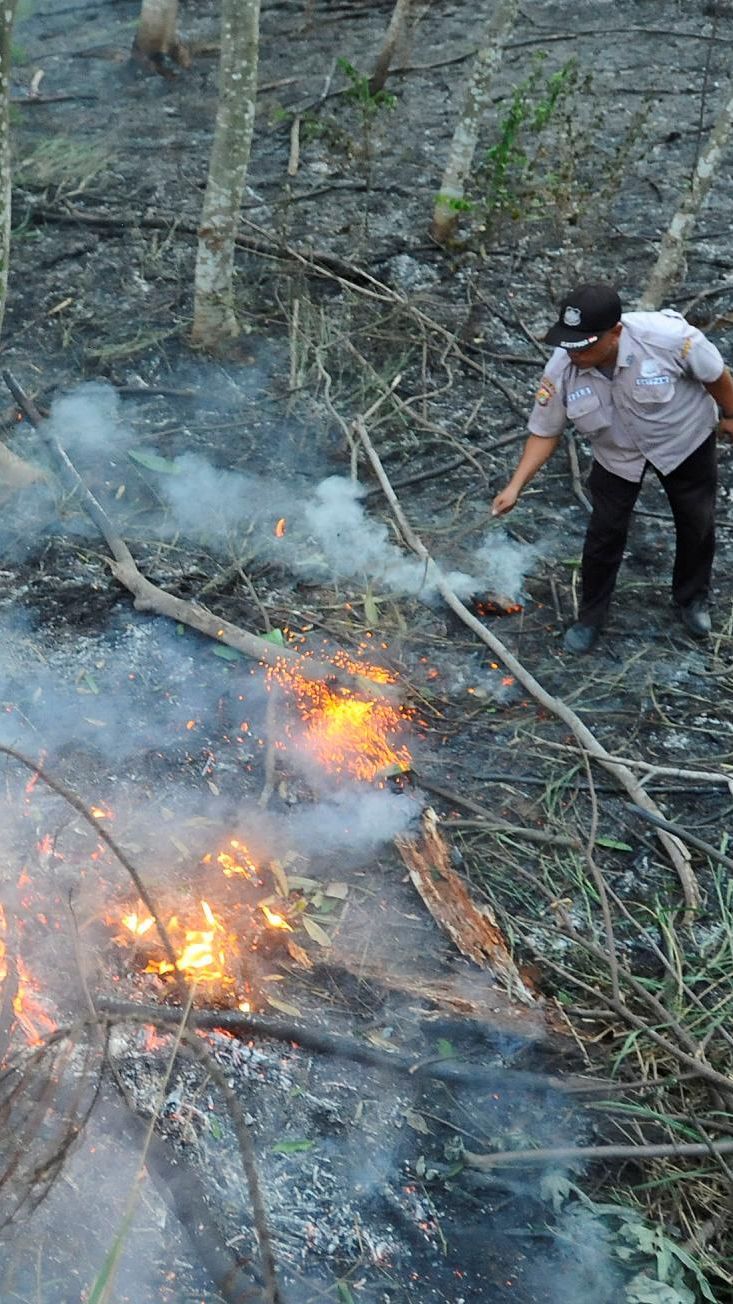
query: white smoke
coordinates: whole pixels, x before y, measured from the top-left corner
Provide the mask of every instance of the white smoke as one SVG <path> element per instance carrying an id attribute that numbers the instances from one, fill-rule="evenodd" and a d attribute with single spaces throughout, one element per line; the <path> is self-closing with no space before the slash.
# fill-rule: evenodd
<path id="1" fill-rule="evenodd" d="M 476 554 L 476 560 L 484 577 L 484 588 L 500 596 L 516 601 L 522 596 L 525 577 L 542 552 L 537 546 L 519 543 L 508 537 L 504 531 L 492 530 Z"/>
<path id="2" fill-rule="evenodd" d="M 113 457 L 128 448 L 134 439 L 134 432 L 127 419 L 129 406 L 124 413 L 121 397 L 112 386 L 99 381 L 84 383 L 53 401 L 48 422 L 49 431 L 71 455 L 104 455 Z"/>
<path id="3" fill-rule="evenodd" d="M 343 477 L 330 476 L 307 492 L 266 479 L 215 469 L 197 455 L 186 455 L 176 460 L 177 474 L 166 478 L 160 489 L 173 512 L 174 528 L 209 544 L 226 543 L 230 549 L 237 537 L 243 546 L 245 542 L 265 560 L 278 561 L 293 572 L 311 578 L 355 580 L 392 593 L 431 601 L 437 594 L 436 574 L 439 568 L 458 596 L 464 599 L 488 588 L 515 601 L 521 594 L 523 578 L 538 555 L 538 548 L 516 543 L 494 528 L 477 551 L 473 575 L 460 570 L 446 570 L 438 563 L 427 563 L 407 554 L 391 538 L 387 525 L 368 514 L 363 504 L 365 489 Z M 285 534 L 277 538 L 274 527 L 279 519 L 285 518 Z"/>

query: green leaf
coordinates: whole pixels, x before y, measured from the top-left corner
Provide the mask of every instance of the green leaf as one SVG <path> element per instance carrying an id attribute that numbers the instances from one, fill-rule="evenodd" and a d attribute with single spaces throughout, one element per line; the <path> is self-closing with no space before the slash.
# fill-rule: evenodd
<path id="1" fill-rule="evenodd" d="M 176 475 L 180 473 L 181 468 L 174 461 L 165 458 L 155 453 L 144 450 L 128 450 L 128 455 L 130 459 L 149 470 L 160 473 Z"/>
<path id="2" fill-rule="evenodd" d="M 604 848 L 628 852 L 633 852 L 633 847 L 622 841 L 608 837 L 600 836 L 596 838 L 596 845 L 600 846 Z"/>
<path id="3" fill-rule="evenodd" d="M 304 914 L 302 918 L 303 927 L 310 937 L 322 947 L 328 949 L 331 945 L 331 940 L 325 930 L 309 916 Z"/>
<path id="4" fill-rule="evenodd" d="M 441 1059 L 451 1059 L 455 1057 L 456 1053 L 453 1044 L 448 1040 L 444 1038 L 439 1038 L 437 1041 L 437 1047 L 438 1053 Z"/>
<path id="5" fill-rule="evenodd" d="M 297 1140 L 285 1140 L 275 1143 L 272 1147 L 272 1152 L 278 1154 L 289 1154 L 307 1151 L 313 1147 L 314 1143 L 313 1140 L 303 1139 Z"/>
<path id="6" fill-rule="evenodd" d="M 343 1282 L 337 1282 L 337 1293 L 340 1304 L 355 1304 L 355 1299 L 347 1284 Z"/>
<path id="7" fill-rule="evenodd" d="M 216 1140 L 222 1140 L 224 1133 L 220 1122 L 215 1116 L 209 1116 L 209 1131 L 211 1136 Z"/>
<path id="8" fill-rule="evenodd" d="M 237 661 L 242 659 L 242 654 L 237 650 L 226 645 L 218 645 L 213 648 L 213 654 L 229 662 Z"/>
<path id="9" fill-rule="evenodd" d="M 265 641 L 280 646 L 285 646 L 285 641 L 282 629 L 276 628 L 260 635 L 264 642 Z"/>
<path id="10" fill-rule="evenodd" d="M 177 637 L 183 637 L 185 633 L 185 627 L 182 623 L 177 623 L 175 627 L 175 632 Z"/>

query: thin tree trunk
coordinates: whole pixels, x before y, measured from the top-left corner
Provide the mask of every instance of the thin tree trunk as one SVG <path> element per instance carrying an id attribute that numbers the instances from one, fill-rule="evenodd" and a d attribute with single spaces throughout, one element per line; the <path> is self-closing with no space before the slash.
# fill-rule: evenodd
<path id="1" fill-rule="evenodd" d="M 178 10 L 178 0 L 142 0 L 139 22 L 133 44 L 133 54 L 156 63 L 167 57 L 188 68 L 190 61 L 188 51 L 179 38 L 177 30 Z"/>
<path id="2" fill-rule="evenodd" d="M 719 171 L 720 165 L 733 125 L 733 82 L 731 82 L 725 103 L 710 134 L 706 145 L 699 156 L 690 188 L 683 198 L 662 240 L 656 261 L 637 307 L 643 310 L 657 310 L 676 281 L 684 260 L 685 248 L 708 192 Z"/>
<path id="3" fill-rule="evenodd" d="M 2 325 L 7 291 L 11 225 L 11 167 L 9 133 L 9 104 L 11 57 L 11 36 L 16 4 L 16 0 L 4 0 L 0 7 L 0 332 Z"/>
<path id="4" fill-rule="evenodd" d="M 500 0 L 487 30 L 485 42 L 475 58 L 464 94 L 463 101 L 450 147 L 448 161 L 433 214 L 432 233 L 436 240 L 443 241 L 449 238 L 457 222 L 464 197 L 465 185 L 471 169 L 480 130 L 490 102 L 490 94 L 494 75 L 502 61 L 505 44 L 513 28 L 518 7 L 518 0 Z"/>
<path id="5" fill-rule="evenodd" d="M 246 178 L 255 113 L 260 0 L 222 0 L 221 79 L 216 123 L 200 229 L 196 264 L 194 314 L 192 333 L 193 342 L 213 350 L 239 333 L 234 308 L 233 278 L 235 239 L 237 232 L 242 192 Z"/>
<path id="6" fill-rule="evenodd" d="M 411 11 L 411 0 L 395 0 L 395 5 L 382 48 L 375 62 L 369 85 L 369 90 L 372 95 L 383 89 L 386 81 L 395 51 L 405 29 Z"/>

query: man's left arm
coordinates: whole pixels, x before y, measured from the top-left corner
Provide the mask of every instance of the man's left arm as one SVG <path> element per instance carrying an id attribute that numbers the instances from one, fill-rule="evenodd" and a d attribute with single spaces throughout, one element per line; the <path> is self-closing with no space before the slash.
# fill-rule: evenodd
<path id="1" fill-rule="evenodd" d="M 701 382 L 717 404 L 720 410 L 720 418 L 717 429 L 719 434 L 724 435 L 733 441 L 733 378 L 728 368 L 724 367 L 723 371 L 716 381 Z"/>

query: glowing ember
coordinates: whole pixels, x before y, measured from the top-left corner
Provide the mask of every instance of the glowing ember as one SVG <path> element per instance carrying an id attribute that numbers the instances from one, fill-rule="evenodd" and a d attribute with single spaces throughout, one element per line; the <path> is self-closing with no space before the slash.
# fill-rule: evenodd
<path id="1" fill-rule="evenodd" d="M 286 518 L 280 518 L 276 523 L 274 532 L 276 537 L 281 538 L 283 537 L 286 531 Z"/>
<path id="2" fill-rule="evenodd" d="M 175 969 L 201 983 L 217 983 L 230 988 L 234 987 L 236 981 L 227 970 L 227 954 L 235 955 L 235 948 L 231 945 L 222 924 L 207 901 L 200 900 L 201 927 L 191 927 L 174 915 L 167 920 L 166 928 L 176 955 Z M 175 967 L 163 952 L 152 916 L 135 909 L 122 915 L 120 921 L 127 931 L 115 939 L 120 943 L 128 942 L 134 944 L 142 943 L 147 961 L 144 971 L 162 976 L 173 973 Z"/>
<path id="3" fill-rule="evenodd" d="M 356 696 L 347 689 L 333 687 L 323 681 L 307 679 L 290 663 L 279 663 L 269 671 L 269 676 L 291 692 L 304 727 L 304 739 L 307 749 L 323 767 L 338 774 L 369 782 L 383 778 L 389 774 L 411 769 L 411 755 L 408 747 L 397 740 L 412 712 L 407 708 L 396 705 L 386 698 L 365 700 Z M 354 662 L 347 667 L 354 672 L 381 683 L 390 682 L 392 677 L 383 668 Z"/>
<path id="4" fill-rule="evenodd" d="M 38 986 L 29 973 L 19 955 L 16 960 L 18 983 L 17 992 L 13 999 L 13 1008 L 16 1019 L 30 1045 L 39 1045 L 47 1035 L 55 1031 L 57 1026 L 53 1019 L 46 1013 L 38 998 Z"/>
<path id="5" fill-rule="evenodd" d="M 123 916 L 121 921 L 126 928 L 136 936 L 143 936 L 150 928 L 153 925 L 154 921 L 152 916 L 141 918 L 135 912 Z"/>
<path id="6" fill-rule="evenodd" d="M 293 930 L 290 924 L 279 914 L 272 911 L 267 904 L 261 903 L 260 908 L 267 922 L 272 928 L 285 930 L 293 932 Z"/>
<path id="7" fill-rule="evenodd" d="M 229 844 L 232 849 L 232 854 L 223 851 L 218 854 L 216 859 L 226 877 L 242 876 L 252 878 L 257 876 L 257 867 L 246 846 L 236 839 L 232 839 Z M 204 863 L 210 863 L 213 858 L 210 853 L 203 857 Z"/>

